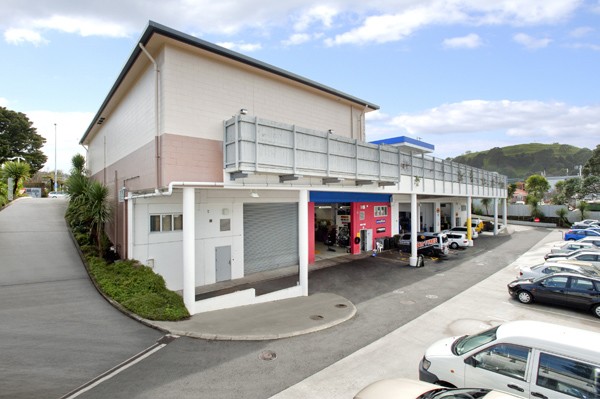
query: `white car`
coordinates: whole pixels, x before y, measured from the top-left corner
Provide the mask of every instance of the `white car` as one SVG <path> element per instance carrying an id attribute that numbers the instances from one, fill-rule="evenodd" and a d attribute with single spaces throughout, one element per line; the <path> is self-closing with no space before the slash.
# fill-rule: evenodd
<path id="1" fill-rule="evenodd" d="M 445 230 L 445 233 L 454 232 L 462 233 L 466 235 L 467 233 L 467 227 L 461 227 L 457 226 L 447 230 Z M 471 228 L 472 236 L 473 240 L 474 239 L 478 238 L 478 234 L 476 230 L 473 228 Z"/>
<path id="2" fill-rule="evenodd" d="M 424 382 L 401 378 L 394 379 L 386 379 L 374 382 L 363 389 L 355 395 L 354 399 L 441 399 L 445 398 L 449 399 L 462 398 L 495 399 L 516 399 L 520 397 L 504 392 L 481 388 L 449 388 Z"/>
<path id="3" fill-rule="evenodd" d="M 574 261 L 563 261 L 559 262 L 548 262 L 528 267 L 521 267 L 516 278 L 519 279 L 533 279 L 550 274 L 561 272 L 567 272 L 591 276 L 600 277 L 600 271 L 590 263 Z"/>
<path id="4" fill-rule="evenodd" d="M 456 249 L 460 247 L 467 247 L 469 246 L 469 242 L 466 237 L 466 233 L 454 232 L 447 232 L 446 235 L 448 238 L 449 245 L 451 249 Z"/>
<path id="5" fill-rule="evenodd" d="M 556 253 L 566 253 L 581 249 L 595 248 L 595 245 L 592 243 L 578 241 L 574 242 L 570 241 L 562 244 L 562 245 L 551 248 L 551 253 L 555 254 Z"/>

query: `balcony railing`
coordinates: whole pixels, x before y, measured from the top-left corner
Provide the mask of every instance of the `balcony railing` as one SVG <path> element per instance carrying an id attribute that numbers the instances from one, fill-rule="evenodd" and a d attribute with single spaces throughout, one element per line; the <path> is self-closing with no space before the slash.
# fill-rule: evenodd
<path id="1" fill-rule="evenodd" d="M 277 174 L 281 176 L 295 176 L 324 178 L 324 184 L 338 179 L 354 180 L 357 185 L 370 184 L 377 184 L 381 186 L 392 185 L 407 181 L 415 188 L 420 187 L 425 191 L 425 181 L 436 192 L 446 190 L 450 193 L 469 193 L 475 195 L 506 197 L 506 176 L 492 172 L 414 152 L 394 146 L 372 144 L 341 136 L 245 115 L 238 115 L 224 122 L 224 170 L 234 178 L 252 173 Z"/>

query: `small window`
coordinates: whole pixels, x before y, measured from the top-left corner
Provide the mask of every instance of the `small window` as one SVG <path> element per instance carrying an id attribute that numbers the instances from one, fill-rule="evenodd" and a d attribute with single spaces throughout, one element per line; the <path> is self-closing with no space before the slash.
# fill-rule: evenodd
<path id="1" fill-rule="evenodd" d="M 159 214 L 157 215 L 150 215 L 150 232 L 170 232 L 176 230 L 183 230 L 183 214 Z"/>
<path id="2" fill-rule="evenodd" d="M 536 384 L 541 387 L 568 395 L 577 398 L 590 398 L 597 397 L 600 390 L 600 367 L 578 361 L 544 353 L 541 353 L 537 375 L 537 379 Z"/>
<path id="3" fill-rule="evenodd" d="M 558 288 L 566 288 L 568 279 L 568 277 L 564 276 L 558 276 L 556 277 L 552 277 L 548 278 L 543 281 L 543 286 L 547 287 Z"/>
<path id="4" fill-rule="evenodd" d="M 522 380 L 525 380 L 525 376 L 526 368 L 530 352 L 530 348 L 515 345 L 505 344 L 500 344 L 491 347 L 473 356 L 475 363 L 475 367 L 483 369 L 510 377 Z"/>
<path id="5" fill-rule="evenodd" d="M 365 220 L 365 213 L 364 211 L 360 211 L 359 214 L 359 220 Z"/>
<path id="6" fill-rule="evenodd" d="M 592 291 L 594 290 L 594 286 L 593 281 L 582 278 L 572 278 L 571 284 L 571 288 L 577 290 Z"/>
<path id="7" fill-rule="evenodd" d="M 231 219 L 220 219 L 220 231 L 222 232 L 231 230 Z"/>

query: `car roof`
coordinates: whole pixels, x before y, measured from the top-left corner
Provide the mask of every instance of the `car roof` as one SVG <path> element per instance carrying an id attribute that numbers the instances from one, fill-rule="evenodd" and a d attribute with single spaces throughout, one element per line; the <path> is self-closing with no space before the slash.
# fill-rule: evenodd
<path id="1" fill-rule="evenodd" d="M 510 341 L 525 346 L 533 347 L 580 358 L 599 364 L 600 350 L 600 333 L 587 330 L 538 321 L 520 320 L 501 324 L 496 333 L 497 339 L 505 341 L 510 337 Z M 558 273 L 549 276 L 566 275 L 581 278 L 581 275 L 569 273 Z M 600 281 L 600 280 L 585 276 L 585 278 Z"/>

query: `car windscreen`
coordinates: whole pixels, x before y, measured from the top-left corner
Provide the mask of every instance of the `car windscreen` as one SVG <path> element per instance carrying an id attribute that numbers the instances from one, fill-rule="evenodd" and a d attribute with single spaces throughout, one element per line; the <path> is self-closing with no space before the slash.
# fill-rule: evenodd
<path id="1" fill-rule="evenodd" d="M 499 326 L 498 326 L 482 332 L 478 334 L 470 335 L 461 337 L 454 341 L 452 345 L 452 352 L 457 355 L 461 355 L 481 346 L 493 341 L 496 340 L 496 333 Z"/>

